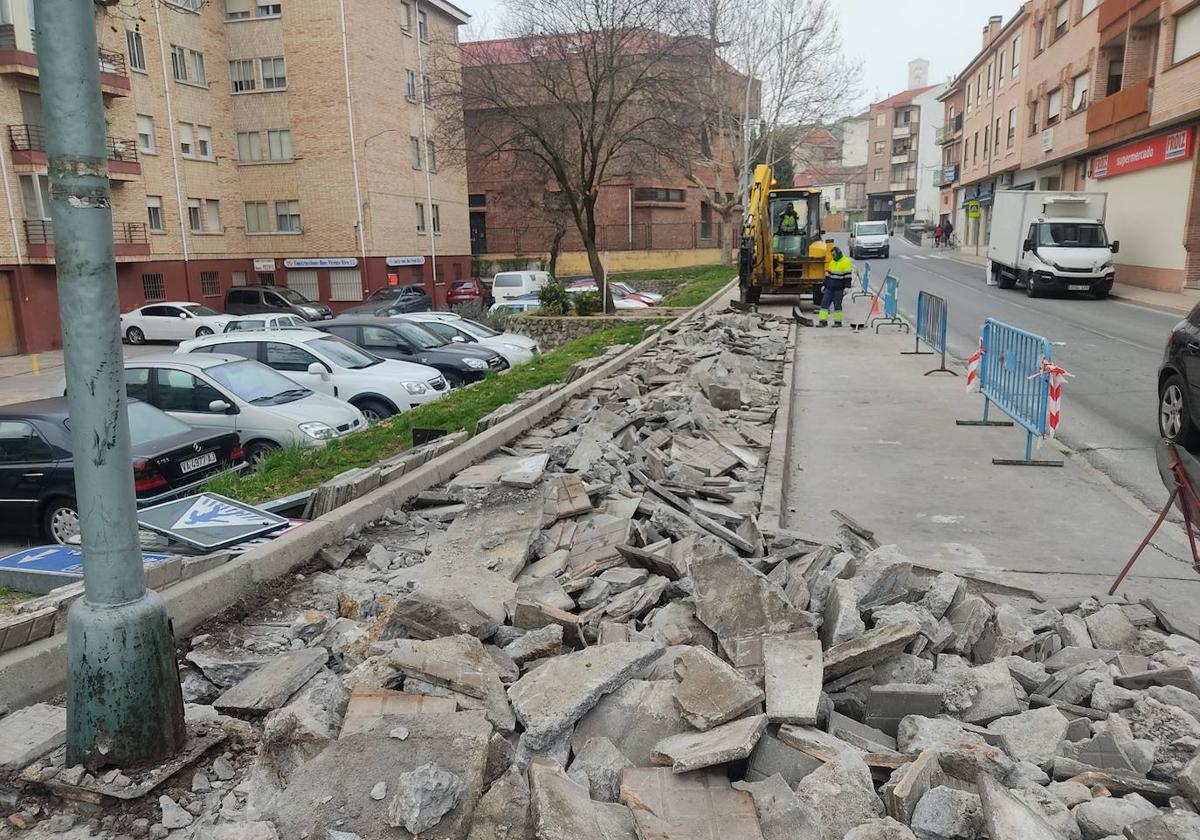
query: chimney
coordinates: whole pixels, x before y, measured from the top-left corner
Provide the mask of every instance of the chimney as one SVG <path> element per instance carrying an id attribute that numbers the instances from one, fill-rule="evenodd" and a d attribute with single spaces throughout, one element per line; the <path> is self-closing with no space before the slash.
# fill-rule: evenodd
<path id="1" fill-rule="evenodd" d="M 987 24 L 983 30 L 982 46 L 984 50 L 990 45 L 1003 27 L 1003 16 L 990 16 Z"/>
<path id="2" fill-rule="evenodd" d="M 929 72 L 930 62 L 925 59 L 914 59 L 908 63 L 908 84 L 907 89 L 923 88 L 929 85 Z"/>

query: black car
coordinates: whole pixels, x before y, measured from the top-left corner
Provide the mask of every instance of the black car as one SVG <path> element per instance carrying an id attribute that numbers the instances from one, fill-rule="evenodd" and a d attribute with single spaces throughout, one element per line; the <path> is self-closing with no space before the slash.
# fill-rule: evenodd
<path id="1" fill-rule="evenodd" d="M 328 306 L 310 300 L 295 290 L 286 287 L 264 286 L 242 286 L 229 289 L 226 294 L 224 311 L 231 315 L 275 314 L 292 314 L 311 321 L 333 318 L 332 313 Z"/>
<path id="2" fill-rule="evenodd" d="M 508 370 L 509 364 L 506 359 L 494 350 L 480 346 L 473 347 L 439 337 L 416 323 L 394 319 L 343 315 L 331 321 L 313 326 L 347 340 L 380 357 L 422 364 L 433 367 L 443 374 L 453 388 L 481 380 L 487 373 Z"/>
<path id="3" fill-rule="evenodd" d="M 1200 305 L 1197 305 L 1174 329 L 1168 341 L 1158 376 L 1158 423 L 1161 436 L 1189 449 L 1200 447 Z"/>
<path id="4" fill-rule="evenodd" d="M 79 518 L 74 481 L 70 424 L 66 399 L 61 397 L 0 406 L 0 532 L 43 537 L 63 544 L 78 531 Z M 136 498 L 139 506 L 160 502 L 201 487 L 220 471 L 243 466 L 244 454 L 236 433 L 215 434 L 197 430 L 146 403 L 134 400 L 128 404 Z"/>
<path id="5" fill-rule="evenodd" d="M 374 291 L 362 304 L 343 311 L 342 315 L 351 314 L 357 316 L 373 315 L 382 317 L 398 314 L 432 311 L 432 300 L 424 287 L 420 285 L 407 285 L 405 286 L 390 286 Z"/>

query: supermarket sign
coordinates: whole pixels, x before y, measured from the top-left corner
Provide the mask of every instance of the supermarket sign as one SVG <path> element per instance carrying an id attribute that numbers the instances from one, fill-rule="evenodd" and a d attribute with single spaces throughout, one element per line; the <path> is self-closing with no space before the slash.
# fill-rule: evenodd
<path id="1" fill-rule="evenodd" d="M 1090 166 L 1092 179 L 1102 180 L 1162 165 L 1191 159 L 1195 152 L 1195 129 L 1190 127 L 1179 131 L 1140 141 L 1092 158 Z"/>

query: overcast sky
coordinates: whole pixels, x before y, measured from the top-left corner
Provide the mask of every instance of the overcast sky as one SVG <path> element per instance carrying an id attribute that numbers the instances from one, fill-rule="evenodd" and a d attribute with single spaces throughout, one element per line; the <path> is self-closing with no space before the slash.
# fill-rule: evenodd
<path id="1" fill-rule="evenodd" d="M 989 15 L 1002 15 L 1006 21 L 1021 6 L 1021 0 L 994 0 L 963 2 L 954 0 L 834 0 L 842 14 L 842 35 L 848 56 L 862 60 L 862 74 L 860 108 L 906 88 L 908 60 L 926 57 L 931 63 L 930 80 L 937 83 L 959 72 L 980 49 L 982 30 Z M 486 36 L 492 32 L 503 15 L 502 3 L 491 0 L 452 0 L 476 18 L 465 34 L 469 37 Z"/>

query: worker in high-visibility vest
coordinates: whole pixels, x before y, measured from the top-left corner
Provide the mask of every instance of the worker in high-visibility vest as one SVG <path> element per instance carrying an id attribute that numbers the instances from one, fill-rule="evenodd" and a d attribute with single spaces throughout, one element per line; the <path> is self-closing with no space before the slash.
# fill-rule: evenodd
<path id="1" fill-rule="evenodd" d="M 784 211 L 779 220 L 778 229 L 778 234 L 782 236 L 792 236 L 797 234 L 799 226 L 799 219 L 792 203 L 788 203 Z"/>
<path id="2" fill-rule="evenodd" d="M 827 263 L 818 326 L 823 328 L 828 324 L 831 308 L 833 312 L 833 327 L 841 327 L 843 316 L 843 298 L 845 290 L 849 288 L 852 280 L 853 268 L 852 260 L 844 255 L 840 248 L 834 246 L 830 252 L 831 260 Z"/>

